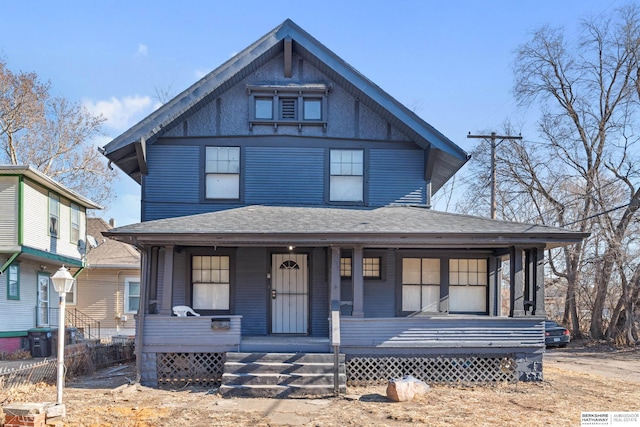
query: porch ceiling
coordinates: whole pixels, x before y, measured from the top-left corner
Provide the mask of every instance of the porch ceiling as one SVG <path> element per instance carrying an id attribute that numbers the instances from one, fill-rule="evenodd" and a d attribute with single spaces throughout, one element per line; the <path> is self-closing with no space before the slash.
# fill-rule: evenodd
<path id="1" fill-rule="evenodd" d="M 423 208 L 403 206 L 385 207 L 372 210 L 356 209 L 267 206 L 249 206 L 240 208 L 189 216 L 151 221 L 121 227 L 111 230 L 103 235 L 128 243 L 140 245 L 160 245 L 165 244 L 207 246 L 255 246 L 284 245 L 307 246 L 325 246 L 362 244 L 371 247 L 388 247 L 409 248 L 413 247 L 460 248 L 495 248 L 517 246 L 554 248 L 579 242 L 587 237 L 589 233 L 580 233 L 553 227 L 516 223 L 435 211 Z"/>

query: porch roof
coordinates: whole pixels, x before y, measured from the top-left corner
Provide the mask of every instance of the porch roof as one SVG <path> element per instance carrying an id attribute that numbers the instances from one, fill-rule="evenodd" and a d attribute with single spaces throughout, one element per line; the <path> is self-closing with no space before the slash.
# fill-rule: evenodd
<path id="1" fill-rule="evenodd" d="M 248 206 L 239 208 L 188 216 L 150 221 L 120 227 L 107 231 L 104 235 L 124 242 L 138 245 L 153 244 L 240 246 L 265 245 L 297 245 L 322 246 L 362 244 L 371 247 L 496 248 L 514 246 L 521 246 L 553 248 L 580 242 L 590 234 L 541 225 L 517 223 L 436 211 L 427 208 L 404 206 L 390 206 L 371 210 L 357 209 L 310 207 L 258 206 Z"/>

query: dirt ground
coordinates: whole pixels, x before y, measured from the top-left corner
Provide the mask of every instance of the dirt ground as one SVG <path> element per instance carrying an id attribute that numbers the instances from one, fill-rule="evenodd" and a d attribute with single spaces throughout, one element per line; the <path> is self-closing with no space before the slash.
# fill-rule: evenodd
<path id="1" fill-rule="evenodd" d="M 226 426 L 406 426 L 414 425 L 443 426 L 579 426 L 581 411 L 607 411 L 640 412 L 640 350 L 626 351 L 598 348 L 551 349 L 545 354 L 544 381 L 537 383 L 502 384 L 494 386 L 460 387 L 435 386 L 425 395 L 410 402 L 395 403 L 387 400 L 385 387 L 349 388 L 346 396 L 325 398 L 287 399 L 222 398 L 215 391 L 191 388 L 169 391 L 128 384 L 135 377 L 132 365 L 117 366 L 98 372 L 92 376 L 71 380 L 63 392 L 67 413 L 65 426 L 87 426 L 140 427 L 163 426 L 183 427 Z M 0 406 L 12 401 L 29 402 L 55 401 L 55 385 L 40 385 L 23 390 L 0 391 Z"/>

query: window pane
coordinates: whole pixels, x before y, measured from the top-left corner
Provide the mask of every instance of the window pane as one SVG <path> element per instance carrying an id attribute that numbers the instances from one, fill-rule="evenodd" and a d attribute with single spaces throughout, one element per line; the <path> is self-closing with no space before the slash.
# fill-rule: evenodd
<path id="1" fill-rule="evenodd" d="M 330 201 L 348 201 L 359 202 L 363 201 L 363 180 L 362 176 L 331 176 L 330 181 Z"/>
<path id="2" fill-rule="evenodd" d="M 206 160 L 205 171 L 208 173 L 231 173 L 235 174 L 239 173 L 240 167 L 240 147 L 206 147 Z"/>
<path id="3" fill-rule="evenodd" d="M 380 267 L 380 258 L 363 258 L 363 273 L 364 277 L 381 278 Z"/>
<path id="4" fill-rule="evenodd" d="M 421 264 L 421 260 L 418 258 L 403 258 L 402 283 L 405 284 L 421 284 L 421 270 L 420 272 Z"/>
<path id="5" fill-rule="evenodd" d="M 239 199 L 239 175 L 233 174 L 208 174 L 206 177 L 206 198 L 215 199 Z"/>
<path id="6" fill-rule="evenodd" d="M 320 99 L 304 99 L 304 120 L 318 120 L 322 119 L 322 104 Z"/>
<path id="7" fill-rule="evenodd" d="M 486 312 L 486 299 L 487 287 L 483 286 L 461 287 L 449 287 L 449 310 L 453 312 Z"/>
<path id="8" fill-rule="evenodd" d="M 139 302 L 140 298 L 138 297 L 132 297 L 130 296 L 128 300 L 129 306 L 129 311 L 132 312 L 137 312 L 139 309 Z"/>
<path id="9" fill-rule="evenodd" d="M 19 299 L 19 267 L 16 265 L 11 265 L 8 270 L 8 297 L 11 299 Z"/>
<path id="10" fill-rule="evenodd" d="M 421 283 L 426 284 L 440 284 L 440 260 L 438 259 L 426 258 L 422 260 L 422 279 Z"/>
<path id="11" fill-rule="evenodd" d="M 255 118 L 260 119 L 273 120 L 273 98 L 255 98 Z"/>
<path id="12" fill-rule="evenodd" d="M 439 312 L 440 287 L 439 286 L 422 286 L 422 305 L 421 312 Z"/>
<path id="13" fill-rule="evenodd" d="M 350 258 L 346 258 L 342 257 L 340 261 L 341 262 L 340 269 L 341 277 L 351 277 L 352 275 L 352 259 Z"/>
<path id="14" fill-rule="evenodd" d="M 229 284 L 200 283 L 193 285 L 193 308 L 198 309 L 225 310 L 229 309 Z"/>
<path id="15" fill-rule="evenodd" d="M 416 312 L 420 311 L 421 286 L 417 285 L 402 285 L 402 311 Z"/>

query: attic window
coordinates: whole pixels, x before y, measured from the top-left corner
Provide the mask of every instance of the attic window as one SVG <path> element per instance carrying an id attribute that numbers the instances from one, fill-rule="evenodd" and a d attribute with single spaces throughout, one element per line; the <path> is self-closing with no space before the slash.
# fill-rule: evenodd
<path id="1" fill-rule="evenodd" d="M 328 86 L 321 84 L 310 84 L 306 85 L 274 85 L 258 86 L 252 85 L 248 86 L 250 118 L 249 122 L 251 130 L 255 125 L 271 125 L 276 131 L 279 126 L 298 126 L 299 130 L 308 125 L 321 126 L 326 130 L 327 120 L 327 97 L 329 90 Z"/>

